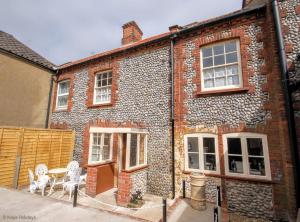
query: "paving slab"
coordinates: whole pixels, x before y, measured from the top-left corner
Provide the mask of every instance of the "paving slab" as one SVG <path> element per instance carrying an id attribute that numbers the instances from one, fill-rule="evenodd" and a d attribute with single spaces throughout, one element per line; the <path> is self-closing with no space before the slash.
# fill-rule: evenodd
<path id="1" fill-rule="evenodd" d="M 113 222 L 136 222 L 137 220 L 120 215 L 118 215 L 92 208 L 82 207 L 79 206 L 73 209 L 71 202 L 58 201 L 54 199 L 46 197 L 42 197 L 38 195 L 33 195 L 29 193 L 12 190 L 4 188 L 0 188 L 0 221 L 6 222 L 13 221 L 21 221 L 28 222 L 26 221 L 39 222 L 61 222 L 59 221 L 68 222 L 70 221 L 75 222 L 79 222 L 85 221 L 94 222 L 98 221 Z"/>
<path id="2" fill-rule="evenodd" d="M 214 211 L 214 205 L 210 203 L 207 203 L 207 209 L 203 211 L 199 211 L 194 209 L 190 206 L 190 200 L 188 199 L 180 199 L 176 207 L 172 212 L 168 219 L 168 222 L 213 222 L 214 220 L 213 209 Z"/>

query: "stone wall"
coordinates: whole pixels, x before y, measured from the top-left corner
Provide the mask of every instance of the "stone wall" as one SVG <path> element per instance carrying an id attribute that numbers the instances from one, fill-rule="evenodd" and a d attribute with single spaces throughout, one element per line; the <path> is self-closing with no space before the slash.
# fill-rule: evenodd
<path id="1" fill-rule="evenodd" d="M 147 171 L 145 168 L 144 170 L 140 170 L 131 174 L 131 178 L 132 184 L 131 193 L 135 193 L 137 191 L 141 191 L 143 197 L 147 190 Z"/>
<path id="2" fill-rule="evenodd" d="M 273 219 L 274 212 L 273 211 L 273 204 L 272 185 L 258 184 L 246 182 L 232 181 L 226 181 L 226 191 L 228 206 L 228 212 L 230 213 L 235 212 L 233 213 L 238 213 L 241 215 L 247 216 L 255 218 Z"/>
<path id="3" fill-rule="evenodd" d="M 170 190 L 171 183 L 170 164 L 170 157 L 169 118 L 170 114 L 169 107 L 170 94 L 169 73 L 169 47 L 158 47 L 135 55 L 129 55 L 123 58 L 117 60 L 106 62 L 113 65 L 113 77 L 118 76 L 116 84 L 116 100 L 114 106 L 87 108 L 86 104 L 89 81 L 89 71 L 95 67 L 101 67 L 102 62 L 101 60 L 92 65 L 69 71 L 60 75 L 61 79 L 65 75 L 70 75 L 74 76 L 72 92 L 72 107 L 70 111 L 62 112 L 54 112 L 51 118 L 52 124 L 64 123 L 76 131 L 76 138 L 74 154 L 75 159 L 81 161 L 83 148 L 83 139 L 84 127 L 90 122 L 96 120 L 108 121 L 121 124 L 127 122 L 139 123 L 145 126 L 149 133 L 147 154 L 149 167 L 148 170 L 148 176 L 147 191 L 159 195 L 168 195 Z"/>

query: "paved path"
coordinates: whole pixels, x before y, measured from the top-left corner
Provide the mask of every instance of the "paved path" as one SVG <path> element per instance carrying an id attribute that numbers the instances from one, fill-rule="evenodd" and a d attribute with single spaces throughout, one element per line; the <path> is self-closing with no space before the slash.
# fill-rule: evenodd
<path id="1" fill-rule="evenodd" d="M 13 190 L 9 190 L 4 188 L 0 188 L 0 221 L 7 222 L 30 222 L 61 222 L 59 221 L 66 222 L 70 221 L 75 222 L 80 222 L 84 221 L 93 222 L 99 221 L 104 222 L 136 222 L 136 220 L 124 216 L 112 214 L 104 211 L 91 208 L 79 207 L 73 208 L 71 203 L 67 203 L 49 198 Z"/>
<path id="2" fill-rule="evenodd" d="M 213 211 L 214 205 L 212 204 L 207 203 L 207 209 L 203 211 L 198 211 L 194 209 L 190 206 L 189 199 L 181 199 L 178 204 L 176 208 L 171 214 L 168 219 L 169 222 L 213 222 L 214 220 L 213 215 Z"/>

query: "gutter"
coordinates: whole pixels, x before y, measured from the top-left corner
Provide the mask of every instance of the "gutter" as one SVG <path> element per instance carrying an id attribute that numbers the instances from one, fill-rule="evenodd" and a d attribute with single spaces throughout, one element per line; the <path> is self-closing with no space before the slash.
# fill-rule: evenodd
<path id="1" fill-rule="evenodd" d="M 277 0 L 272 0 L 272 7 L 274 19 L 277 41 L 279 49 L 280 68 L 285 100 L 285 108 L 287 116 L 288 126 L 289 139 L 292 159 L 294 165 L 293 169 L 295 186 L 296 202 L 297 208 L 300 208 L 300 180 L 299 182 L 300 168 L 298 154 L 299 154 L 298 149 L 295 123 L 293 106 L 290 85 L 289 73 L 288 71 L 286 58 L 286 54 L 284 46 L 284 41 L 282 33 L 280 17 L 279 11 L 278 4 Z"/>
<path id="2" fill-rule="evenodd" d="M 55 70 L 55 74 L 52 74 L 50 78 L 51 78 L 50 81 L 50 87 L 49 91 L 48 100 L 47 110 L 45 124 L 45 128 L 48 128 L 49 122 L 49 118 L 51 106 L 52 100 L 53 85 L 54 79 L 53 80 L 54 75 L 57 75 L 58 73 L 58 69 L 55 67 L 53 67 L 53 70 Z"/>
<path id="3" fill-rule="evenodd" d="M 174 47 L 175 39 L 177 36 L 177 34 L 175 34 L 171 36 L 170 40 L 170 57 L 171 77 L 171 138 L 172 158 L 172 199 L 176 198 L 175 197 L 175 153 L 175 127 L 174 108 L 175 103 L 174 98 Z"/>

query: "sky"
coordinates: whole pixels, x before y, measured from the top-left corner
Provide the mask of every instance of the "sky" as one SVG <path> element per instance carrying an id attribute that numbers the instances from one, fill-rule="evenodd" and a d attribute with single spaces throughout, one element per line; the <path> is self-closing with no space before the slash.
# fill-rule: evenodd
<path id="1" fill-rule="evenodd" d="M 11 34 L 20 41 L 53 63 L 57 65 L 89 56 L 97 53 L 116 48 L 121 47 L 122 29 L 122 25 L 129 21 L 135 20 L 144 33 L 143 38 L 145 38 L 162 33 L 167 32 L 169 27 L 173 25 L 185 25 L 196 21 L 200 21 L 222 15 L 237 10 L 241 8 L 242 0 L 105 0 L 0 0 L 0 30 Z"/>

